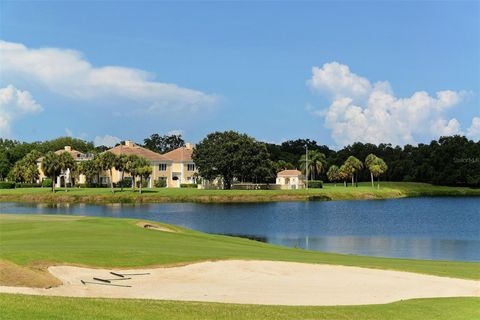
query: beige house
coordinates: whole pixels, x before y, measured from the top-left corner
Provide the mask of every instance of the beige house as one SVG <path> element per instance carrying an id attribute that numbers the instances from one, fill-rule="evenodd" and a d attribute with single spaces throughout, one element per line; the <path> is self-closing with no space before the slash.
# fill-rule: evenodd
<path id="1" fill-rule="evenodd" d="M 279 184 L 281 189 L 301 189 L 305 188 L 305 184 L 304 175 L 298 170 L 284 170 L 277 173 L 276 183 L 278 186 Z"/>
<path id="2" fill-rule="evenodd" d="M 155 186 L 155 182 L 162 179 L 166 181 L 166 187 L 179 187 L 183 184 L 195 183 L 195 177 L 196 169 L 192 159 L 193 145 L 188 143 L 185 147 L 178 148 L 165 154 L 160 154 L 137 145 L 131 141 L 126 141 L 124 145 L 120 145 L 108 150 L 116 155 L 125 154 L 129 155 L 132 154 L 143 157 L 150 161 L 152 168 L 152 173 L 147 182 L 147 186 L 151 188 Z M 121 182 L 122 172 L 113 168 L 112 173 L 112 179 L 114 183 Z M 109 184 L 109 174 L 106 172 L 100 176 L 100 183 Z M 132 179 L 127 172 L 123 177 Z"/>
<path id="3" fill-rule="evenodd" d="M 67 171 L 62 171 L 60 175 L 56 179 L 55 183 L 55 187 L 60 187 L 65 185 L 65 183 L 71 183 L 72 185 L 86 183 L 86 177 L 82 174 L 76 175 L 72 175 L 69 169 L 65 170 Z M 85 154 L 79 151 L 72 149 L 71 146 L 66 146 L 62 149 L 55 151 L 56 154 L 59 155 L 65 152 L 69 153 L 77 163 L 84 161 L 93 159 L 93 154 Z M 42 156 L 41 158 L 37 159 L 37 165 L 39 172 L 39 177 L 36 183 L 39 183 L 47 178 L 44 173 L 41 166 L 43 158 Z"/>

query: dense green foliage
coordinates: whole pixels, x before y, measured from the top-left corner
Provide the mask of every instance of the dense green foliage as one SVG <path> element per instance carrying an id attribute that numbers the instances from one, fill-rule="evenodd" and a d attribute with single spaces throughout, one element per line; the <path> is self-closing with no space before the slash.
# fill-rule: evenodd
<path id="1" fill-rule="evenodd" d="M 264 144 L 257 141 L 249 136 L 232 131 L 216 132 L 210 134 L 199 143 L 194 150 L 192 157 L 198 169 L 200 176 L 208 180 L 212 180 L 218 177 L 222 178 L 225 189 L 230 189 L 231 185 L 235 178 L 242 182 L 246 181 L 255 182 L 262 182 L 268 179 L 272 179 L 272 167 L 267 150 Z"/>
<path id="2" fill-rule="evenodd" d="M 470 279 L 480 279 L 480 262 L 442 261 L 380 258 L 327 253 L 277 246 L 241 238 L 207 234 L 174 226 L 163 225 L 178 232 L 161 232 L 138 227 L 135 219 L 126 219 L 68 216 L 0 214 L 0 231 L 2 238 L 0 245 L 0 258 L 22 265 L 42 261 L 109 267 L 131 267 L 222 259 L 249 259 L 290 261 L 366 267 L 372 268 L 398 270 Z"/>
<path id="3" fill-rule="evenodd" d="M 480 186 L 480 141 L 475 142 L 462 136 L 443 137 L 428 144 L 419 144 L 418 146 L 406 145 L 402 147 L 385 144 L 354 143 L 337 151 L 332 150 L 324 145 L 318 145 L 316 141 L 307 139 L 289 140 L 279 145 L 275 144 L 263 144 L 267 150 L 259 149 L 260 155 L 270 160 L 259 165 L 253 170 L 244 163 L 238 177 L 241 181 L 258 182 L 273 182 L 276 172 L 286 169 L 294 169 L 304 165 L 304 161 L 299 161 L 305 154 L 305 146 L 314 153 L 325 155 L 325 159 L 317 161 L 315 165 L 309 164 L 310 171 L 316 180 L 333 181 L 328 179 L 326 172 L 333 164 L 340 168 L 351 155 L 363 162 L 369 154 L 373 154 L 382 159 L 389 169 L 382 173 L 381 167 L 375 167 L 373 172 L 367 168 L 355 171 L 359 181 L 369 181 L 374 171 L 384 180 L 393 181 L 422 182 L 445 185 L 470 186 Z M 5 139 L 0 139 L 0 180 L 5 179 L 15 163 L 23 158 L 32 150 L 36 150 L 43 155 L 49 151 L 58 151 L 68 144 L 78 151 L 97 153 L 99 149 L 94 148 L 92 143 L 68 137 L 63 137 L 51 141 L 27 143 Z M 145 147 L 158 152 L 166 152 L 175 147 L 184 145 L 183 139 L 179 136 L 162 136 L 155 134 L 145 140 Z M 234 138 L 229 146 L 223 145 L 229 151 L 224 151 L 223 155 L 238 151 L 239 146 L 233 146 L 239 141 Z M 341 172 L 350 177 L 348 167 L 344 167 L 340 172 L 339 182 L 343 179 Z M 217 155 L 209 161 L 221 160 L 226 164 L 226 160 Z M 231 135 L 248 136 L 229 131 Z M 240 157 L 249 155 L 238 153 Z M 210 136 L 218 135 L 218 131 Z"/>
<path id="4" fill-rule="evenodd" d="M 480 298 L 456 298 L 416 299 L 379 305 L 343 306 L 325 307 L 248 305 L 213 303 L 122 299 L 78 298 L 0 294 L 0 309 L 6 319 L 25 319 L 48 320 L 55 319 L 72 320 L 95 319 L 123 319 L 128 320 L 173 319 L 198 320 L 207 319 L 230 320 L 288 320 L 292 319 L 327 320 L 364 319 L 373 320 L 409 320 L 413 319 L 432 320 L 455 320 L 480 319 Z"/>
<path id="5" fill-rule="evenodd" d="M 345 147 L 337 151 L 333 151 L 326 146 L 318 145 L 316 141 L 299 139 L 294 141 L 287 141 L 279 145 L 267 144 L 267 148 L 273 161 L 285 161 L 295 165 L 301 156 L 305 154 L 305 144 L 308 144 L 308 150 L 317 150 L 326 155 L 328 168 L 332 165 L 340 166 L 346 161 L 348 157 L 353 156 L 363 161 L 369 154 L 373 154 L 382 159 L 388 166 L 388 170 L 382 175 L 384 180 L 391 181 L 400 181 L 423 182 L 446 185 L 480 186 L 480 141 L 475 142 L 462 136 L 443 137 L 428 144 L 419 144 L 418 146 L 406 145 L 402 147 L 389 144 L 381 144 L 377 145 L 359 142 Z M 365 169 L 358 172 L 358 181 L 370 181 L 370 171 Z M 327 180 L 327 175 L 321 175 L 320 179 Z"/>
<path id="6" fill-rule="evenodd" d="M 308 188 L 323 188 L 323 181 L 319 180 L 309 180 L 308 183 Z"/>
<path id="7" fill-rule="evenodd" d="M 175 149 L 181 147 L 185 146 L 185 141 L 183 140 L 181 135 L 166 135 L 160 136 L 159 134 L 155 133 L 148 138 L 144 139 L 144 147 L 158 153 L 165 153 Z"/>
<path id="8" fill-rule="evenodd" d="M 80 139 L 69 137 L 61 137 L 56 139 L 42 142 L 32 142 L 30 143 L 0 138 L 0 180 L 6 177 L 8 173 L 15 163 L 23 158 L 34 149 L 43 155 L 50 151 L 54 152 L 58 150 L 64 149 L 65 146 L 70 146 L 74 149 L 85 153 L 95 151 L 94 146 L 92 142 L 87 142 Z"/>
<path id="9" fill-rule="evenodd" d="M 0 181 L 0 189 L 13 189 L 15 188 L 15 184 L 14 182 Z"/>

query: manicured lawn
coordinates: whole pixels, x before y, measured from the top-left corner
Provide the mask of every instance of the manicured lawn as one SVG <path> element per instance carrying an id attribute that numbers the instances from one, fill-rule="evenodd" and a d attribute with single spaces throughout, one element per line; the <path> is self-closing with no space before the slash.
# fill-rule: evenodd
<path id="1" fill-rule="evenodd" d="M 67 193 L 63 189 L 59 189 L 53 194 L 49 188 L 25 188 L 0 190 L 0 201 L 56 202 L 95 202 L 99 203 L 144 202 L 244 202 L 267 201 L 318 200 L 380 199 L 414 196 L 480 196 L 480 189 L 456 187 L 434 186 L 429 184 L 396 182 L 382 183 L 380 189 L 372 188 L 369 183 L 363 182 L 358 187 L 350 187 L 346 188 L 341 184 L 334 185 L 326 184 L 323 189 L 295 190 L 203 190 L 187 188 L 183 189 L 168 188 L 156 189 L 144 189 L 144 193 L 132 192 L 129 188 L 122 191 L 116 188 L 116 193 L 112 194 L 109 188 L 96 188 L 70 189 Z"/>
<path id="2" fill-rule="evenodd" d="M 141 228 L 134 224 L 139 220 L 107 218 L 33 215 L 17 215 L 1 214 L 0 219 L 0 258 L 21 265 L 27 265 L 57 263 L 80 264 L 93 266 L 116 267 L 131 267 L 180 263 L 216 259 L 254 259 L 290 261 L 333 264 L 408 271 L 436 275 L 472 279 L 480 279 L 480 263 L 466 262 L 394 259 L 325 253 L 277 246 L 241 238 L 206 234 L 173 226 L 177 233 L 162 232 Z"/>
<path id="3" fill-rule="evenodd" d="M 111 267 L 131 267 L 189 262 L 211 259 L 262 259 L 347 265 L 399 270 L 480 280 L 480 263 L 391 259 L 333 254 L 281 247 L 239 238 L 205 234 L 173 226 L 163 225 L 177 232 L 163 232 L 137 227 L 138 220 L 88 217 L 0 214 L 0 261 L 10 268 L 7 277 L 0 279 L 0 284 L 28 285 L 34 280 L 44 283 L 45 279 L 31 279 L 42 272 L 37 269 L 55 263 Z M 480 298 L 458 298 L 416 299 L 380 305 L 326 307 L 295 307 L 143 300 L 75 298 L 0 294 L 0 319 L 333 319 L 480 319 Z"/>
<path id="4" fill-rule="evenodd" d="M 276 306 L 242 305 L 210 303 L 139 300 L 73 298 L 0 294 L 0 308 L 3 319 L 43 319 L 47 320 L 62 319 L 66 320 L 75 319 L 138 319 L 223 319 L 227 320 L 246 319 L 273 319 L 277 320 L 288 319 L 366 319 L 373 320 L 377 319 L 404 320 L 410 319 L 433 320 L 451 320 L 480 319 L 480 298 L 452 298 L 430 299 L 416 299 L 381 305 L 325 307 L 298 307 Z"/>

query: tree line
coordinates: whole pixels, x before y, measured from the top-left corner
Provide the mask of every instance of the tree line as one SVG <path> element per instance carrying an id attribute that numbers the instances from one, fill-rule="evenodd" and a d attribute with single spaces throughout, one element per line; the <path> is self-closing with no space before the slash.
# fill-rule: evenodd
<path id="1" fill-rule="evenodd" d="M 194 147 L 193 157 L 200 174 L 204 179 L 213 179 L 221 175 L 227 188 L 235 181 L 246 182 L 273 182 L 277 172 L 286 169 L 299 169 L 306 173 L 308 167 L 309 180 L 320 180 L 334 182 L 353 180 L 355 185 L 358 181 L 371 181 L 381 178 L 390 181 L 424 182 L 443 185 L 480 187 L 480 141 L 475 142 L 463 136 L 442 137 L 427 144 L 396 146 L 385 144 L 354 143 L 336 151 L 324 145 L 319 145 L 315 140 L 305 139 L 290 140 L 279 144 L 263 143 L 247 135 L 232 131 L 210 133 Z M 35 180 L 34 159 L 51 151 L 62 149 L 68 144 L 74 149 L 86 153 L 102 154 L 106 147 L 94 147 L 93 143 L 69 137 L 63 137 L 49 141 L 28 143 L 5 139 L 0 139 L 0 180 L 4 180 L 9 175 L 19 181 L 28 182 Z M 167 152 L 185 144 L 180 135 L 173 136 L 153 134 L 145 139 L 143 146 L 156 152 Z M 99 168 L 89 170 L 87 176 Z M 308 146 L 308 162 L 305 153 Z"/>

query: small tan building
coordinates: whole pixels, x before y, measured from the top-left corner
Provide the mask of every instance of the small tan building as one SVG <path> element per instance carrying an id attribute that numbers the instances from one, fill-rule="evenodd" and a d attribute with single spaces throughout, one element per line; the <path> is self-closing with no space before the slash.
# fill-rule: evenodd
<path id="1" fill-rule="evenodd" d="M 277 173 L 276 183 L 278 186 L 279 184 L 281 189 L 301 189 L 305 188 L 305 182 L 304 175 L 298 170 L 284 170 Z"/>
<path id="2" fill-rule="evenodd" d="M 55 187 L 59 187 L 64 186 L 65 183 L 70 183 L 73 185 L 86 183 L 86 177 L 82 174 L 76 175 L 72 175 L 69 169 L 65 170 L 67 171 L 62 171 L 60 175 L 56 179 L 55 183 Z M 62 149 L 55 151 L 56 154 L 59 155 L 65 152 L 69 153 L 72 157 L 77 163 L 84 161 L 93 159 L 93 154 L 85 154 L 79 151 L 75 150 L 70 146 L 66 146 Z M 39 177 L 36 183 L 39 183 L 47 178 L 44 173 L 41 166 L 43 158 L 44 157 L 40 157 L 37 161 L 37 165 L 39 172 Z"/>

